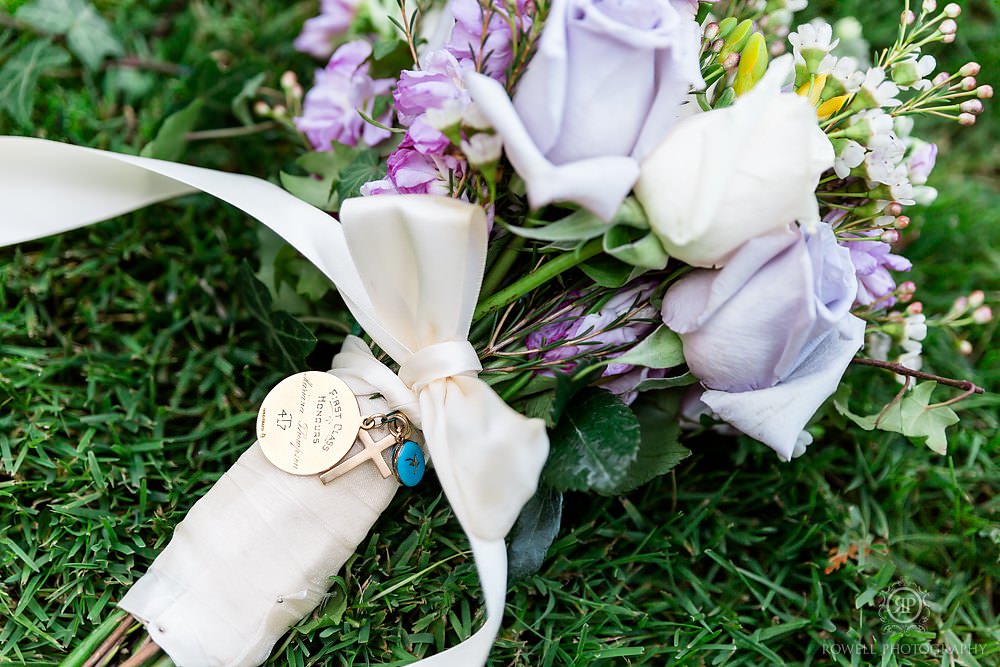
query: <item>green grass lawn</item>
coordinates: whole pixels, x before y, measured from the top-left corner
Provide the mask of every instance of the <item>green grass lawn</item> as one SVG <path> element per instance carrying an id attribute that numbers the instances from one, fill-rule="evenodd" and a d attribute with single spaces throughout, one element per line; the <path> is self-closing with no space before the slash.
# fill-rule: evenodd
<path id="1" fill-rule="evenodd" d="M 690 442 L 694 455 L 672 473 L 621 499 L 568 494 L 563 529 L 539 573 L 512 584 L 503 631 L 492 654 L 492 665 L 996 665 L 1000 660 L 1000 442 L 996 393 L 960 403 L 961 425 L 951 430 L 949 455 L 940 456 L 897 435 L 859 432 L 833 417 L 805 456 L 785 465 L 758 443 L 707 436 Z M 167 542 L 175 523 L 251 442 L 256 408 L 269 387 L 293 369 L 270 353 L 267 327 L 253 316 L 234 286 L 241 261 L 258 261 L 258 225 L 208 197 L 194 196 L 48 240 L 0 250 L 0 664 L 56 664 L 114 610 L 114 604 Z M 256 73 L 272 88 L 287 67 L 309 81 L 313 64 L 289 45 L 314 3 L 97 0 L 130 61 L 89 71 L 73 59 L 39 80 L 29 124 L 0 112 L 0 133 L 32 135 L 134 153 L 154 136 L 164 116 L 210 91 L 197 131 L 239 125 L 229 102 Z M 328 603 L 289 633 L 268 665 L 401 665 L 465 639 L 482 621 L 478 584 L 466 540 L 432 478 L 416 490 L 402 493 L 334 583 Z M 1000 311 L 1000 124 L 993 104 L 974 129 L 930 124 L 944 151 L 931 182 L 943 194 L 931 208 L 914 211 L 907 249 L 927 312 L 945 312 L 954 298 L 978 287 Z M 277 130 L 254 135 L 192 142 L 182 160 L 270 177 L 296 153 Z M 926 366 L 935 372 L 974 380 L 992 392 L 1000 388 L 996 320 L 973 334 L 974 354 L 957 361 L 948 332 L 931 331 Z M 957 43 L 937 53 L 952 72 L 974 54 L 995 86 L 1000 68 L 997 3 L 970 1 Z M 896 639 L 894 650 L 846 652 L 848 645 L 870 646 L 880 634 L 879 594 L 897 583 L 925 590 L 924 633 Z M 858 12 L 873 43 L 889 40 L 898 10 L 894 2 L 815 2 L 812 11 Z M 854 403 L 871 408 L 895 393 L 893 380 L 871 369 L 853 368 Z M 6 0 L 1 11 L 0 64 L 35 37 L 11 24 L 10 14 L 24 2 Z M 308 364 L 324 369 L 341 334 L 315 323 L 322 342 Z M 846 556 L 834 570 L 830 554 Z"/>

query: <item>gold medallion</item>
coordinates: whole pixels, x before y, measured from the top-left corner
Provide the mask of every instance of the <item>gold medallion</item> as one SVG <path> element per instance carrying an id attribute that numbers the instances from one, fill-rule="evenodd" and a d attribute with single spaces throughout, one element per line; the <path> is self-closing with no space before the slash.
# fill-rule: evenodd
<path id="1" fill-rule="evenodd" d="M 271 390 L 264 400 L 257 418 L 257 436 L 263 452 L 270 462 L 283 471 L 297 475 L 316 475 L 330 469 L 347 454 L 354 444 L 362 425 L 359 405 L 353 392 L 344 381 L 332 374 L 316 371 L 306 371 L 286 378 Z"/>

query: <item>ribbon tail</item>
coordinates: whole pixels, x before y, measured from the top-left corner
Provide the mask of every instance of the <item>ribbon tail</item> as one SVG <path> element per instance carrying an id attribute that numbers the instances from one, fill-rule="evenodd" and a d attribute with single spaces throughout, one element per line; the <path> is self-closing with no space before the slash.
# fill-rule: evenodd
<path id="1" fill-rule="evenodd" d="M 502 622 L 505 601 L 507 581 L 507 554 L 504 540 L 482 540 L 470 535 L 469 537 L 486 603 L 486 620 L 483 626 L 472 635 L 461 643 L 440 653 L 413 663 L 412 667 L 477 667 L 485 664 Z"/>
<path id="2" fill-rule="evenodd" d="M 185 194 L 205 192 L 240 209 L 275 231 L 333 281 L 355 311 L 367 312 L 370 307 L 340 225 L 335 219 L 270 183 L 261 179 L 158 160 L 86 148 L 36 138 L 1 136 L 0 141 L 0 178 L 4 196 L 0 200 L 0 247 L 31 240 L 82 227 Z"/>

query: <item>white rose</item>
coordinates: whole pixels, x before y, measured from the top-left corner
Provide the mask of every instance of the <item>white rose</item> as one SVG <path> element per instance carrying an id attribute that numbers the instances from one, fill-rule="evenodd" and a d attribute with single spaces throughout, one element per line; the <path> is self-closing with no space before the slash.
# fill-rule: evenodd
<path id="1" fill-rule="evenodd" d="M 781 90 L 794 69 L 791 55 L 776 59 L 758 85 L 728 108 L 697 114 L 677 124 L 667 137 L 642 164 L 640 177 L 634 191 L 645 208 L 652 226 L 669 254 L 693 266 L 720 267 L 747 240 L 797 221 L 809 227 L 819 221 L 815 189 L 821 174 L 834 165 L 835 151 L 818 124 L 815 110 L 804 98 Z"/>

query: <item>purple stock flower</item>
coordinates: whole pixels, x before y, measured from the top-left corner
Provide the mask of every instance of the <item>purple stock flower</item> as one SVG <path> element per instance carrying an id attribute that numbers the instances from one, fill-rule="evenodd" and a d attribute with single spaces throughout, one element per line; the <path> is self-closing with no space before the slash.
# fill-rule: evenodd
<path id="1" fill-rule="evenodd" d="M 534 357 L 550 364 L 562 372 L 571 372 L 579 362 L 572 358 L 585 354 L 589 356 L 606 355 L 608 350 L 636 343 L 653 331 L 657 324 L 657 310 L 648 304 L 649 296 L 655 288 L 655 283 L 646 281 L 613 295 L 597 312 L 586 314 L 586 306 L 576 305 L 582 295 L 578 292 L 569 293 L 567 302 L 558 310 L 569 309 L 559 315 L 557 320 L 543 326 L 528 335 L 525 342 L 529 350 L 535 350 Z M 645 377 L 662 375 L 663 371 L 653 371 L 622 363 L 609 363 L 602 374 L 607 380 L 600 385 L 620 396 L 629 404 L 635 397 L 635 388 Z M 627 321 L 614 324 L 632 312 Z M 625 351 L 612 352 L 612 358 L 621 355 Z"/>
<path id="2" fill-rule="evenodd" d="M 513 58 L 512 44 L 513 40 L 512 23 L 521 31 L 531 29 L 532 21 L 530 14 L 534 12 L 534 4 L 529 0 L 518 0 L 516 11 L 511 15 L 506 0 L 493 0 L 491 9 L 483 6 L 479 0 L 452 0 L 448 8 L 456 21 L 446 47 L 458 60 L 470 62 L 474 65 L 481 65 L 481 72 L 502 81 Z"/>
<path id="3" fill-rule="evenodd" d="M 375 97 L 388 94 L 392 83 L 389 79 L 373 80 L 369 74 L 369 67 L 366 61 L 373 51 L 367 42 L 359 40 L 347 43 L 336 50 L 325 69 L 316 71 L 316 84 L 305 96 L 303 114 L 295 119 L 295 124 L 307 137 L 316 150 L 331 150 L 333 142 L 355 147 L 360 139 L 369 145 L 374 145 L 389 137 L 390 133 L 366 122 L 359 113 L 359 109 L 370 115 L 373 111 Z M 389 124 L 391 110 L 378 119 L 384 124 Z"/>
<path id="4" fill-rule="evenodd" d="M 936 144 L 930 143 L 921 143 L 912 152 L 907 164 L 910 180 L 915 185 L 925 185 L 935 165 L 938 152 L 938 148 Z"/>
<path id="5" fill-rule="evenodd" d="M 294 42 L 294 46 L 298 51 L 306 53 L 318 58 L 327 58 L 333 53 L 333 41 L 347 32 L 356 14 L 359 0 L 323 0 L 320 15 L 306 21 L 301 32 Z"/>
<path id="6" fill-rule="evenodd" d="M 460 180 L 466 171 L 464 161 L 450 155 L 424 154 L 417 149 L 412 138 L 408 134 L 401 144 L 387 159 L 387 179 L 394 187 L 396 192 L 404 194 L 427 194 L 447 196 L 451 194 L 452 183 Z M 381 185 L 365 184 L 372 186 L 364 188 L 363 194 L 382 194 L 388 191 Z"/>
<path id="7" fill-rule="evenodd" d="M 452 54 L 444 50 L 437 50 L 429 53 L 421 59 L 421 70 L 405 70 L 401 72 L 399 81 L 393 93 L 397 115 L 403 124 L 408 125 L 429 109 L 442 109 L 448 105 L 453 104 L 463 108 L 469 105 L 471 100 L 462 83 L 462 67 Z"/>
<path id="8" fill-rule="evenodd" d="M 891 253 L 891 246 L 885 242 L 872 240 L 874 241 L 847 241 L 843 243 L 850 251 L 850 255 L 858 280 L 858 289 L 855 303 L 864 306 L 876 304 L 880 308 L 888 308 L 895 304 L 896 300 L 892 295 L 897 286 L 889 271 L 909 271 L 912 267 L 911 262 L 905 258 Z M 853 238 L 877 237 L 879 232 L 873 230 L 852 234 Z"/>

